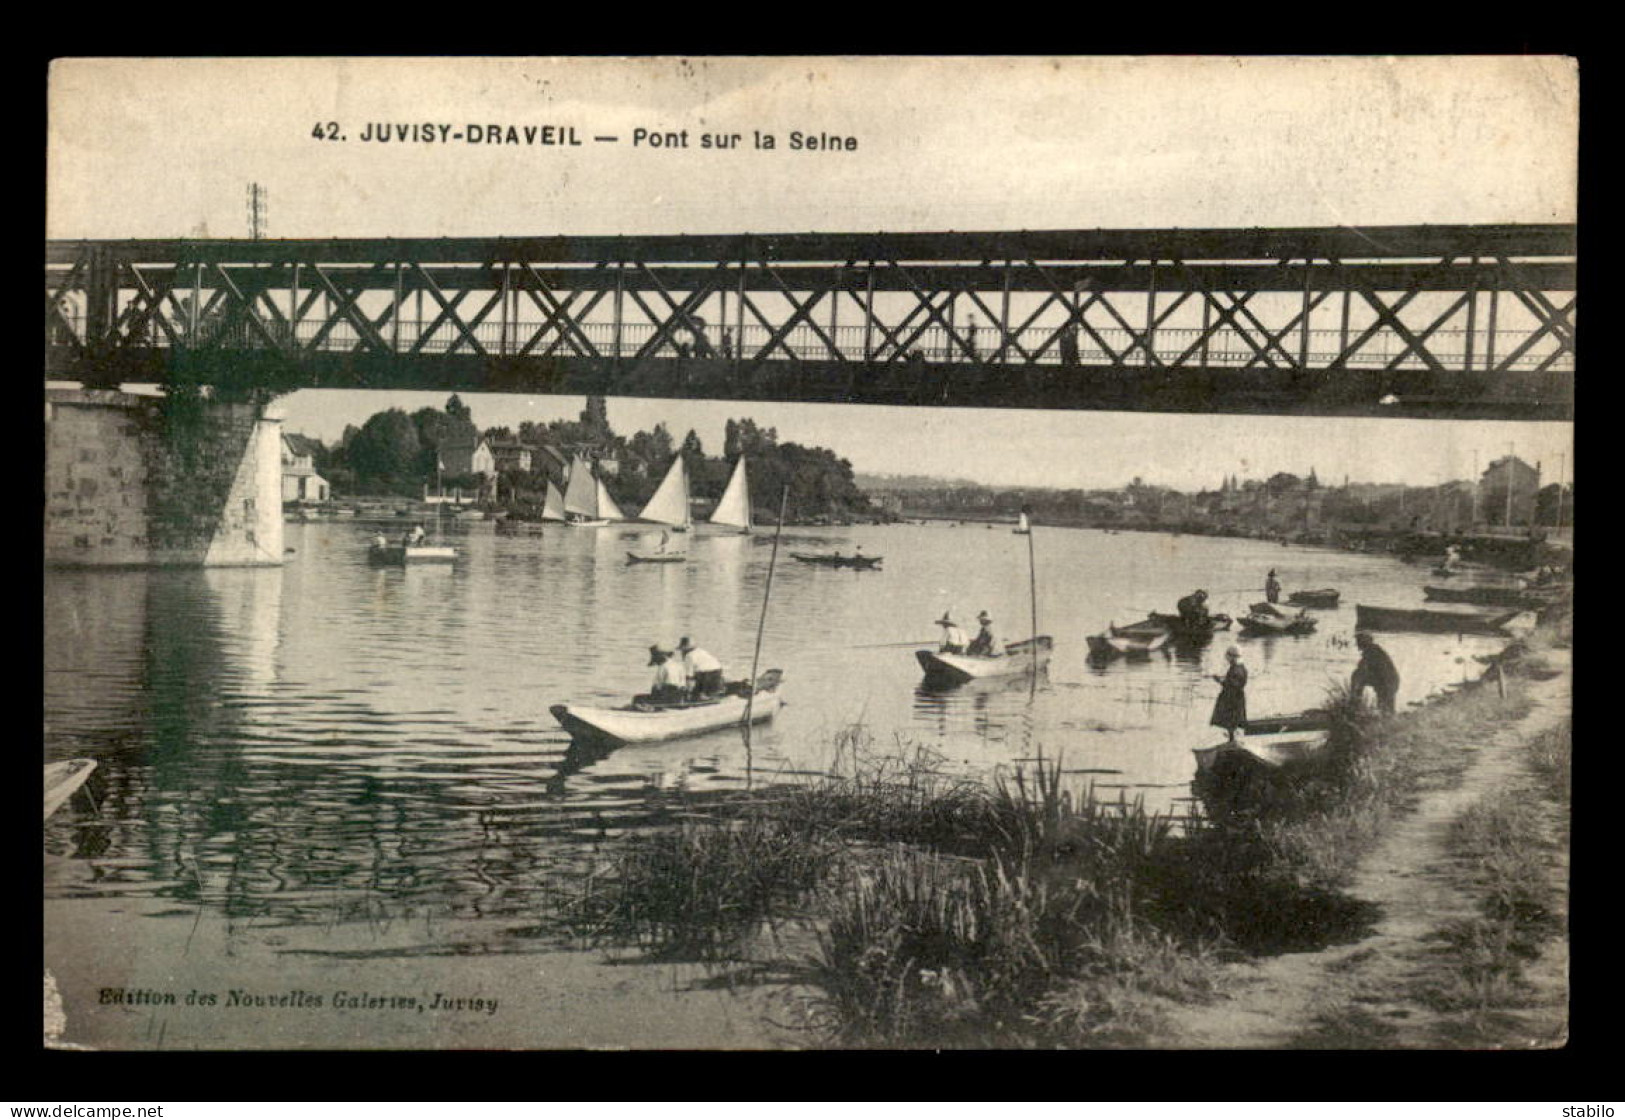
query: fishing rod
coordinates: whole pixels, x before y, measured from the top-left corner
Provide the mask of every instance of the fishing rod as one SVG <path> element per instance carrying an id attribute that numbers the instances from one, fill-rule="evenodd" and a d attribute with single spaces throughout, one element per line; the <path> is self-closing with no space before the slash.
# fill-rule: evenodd
<path id="1" fill-rule="evenodd" d="M 751 772 L 752 717 L 759 665 L 759 659 L 780 537 L 782 533 L 790 484 L 786 483 L 781 496 L 781 505 L 778 521 L 773 540 L 769 566 L 753 656 L 751 673 L 747 688 L 747 704 L 744 719 L 744 738 L 747 757 L 747 789 Z"/>

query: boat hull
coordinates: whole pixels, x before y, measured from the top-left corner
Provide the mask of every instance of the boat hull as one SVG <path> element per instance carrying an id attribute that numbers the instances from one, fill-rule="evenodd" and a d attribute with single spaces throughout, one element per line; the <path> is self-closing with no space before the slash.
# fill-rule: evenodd
<path id="1" fill-rule="evenodd" d="M 868 570 L 877 568 L 883 560 L 882 556 L 865 557 L 791 553 L 792 558 L 804 563 L 837 568 L 849 568 Z"/>
<path id="2" fill-rule="evenodd" d="M 688 558 L 684 555 L 678 554 L 655 554 L 641 555 L 631 551 L 626 552 L 628 564 L 642 563 L 647 564 L 661 564 L 682 563 Z"/>
<path id="3" fill-rule="evenodd" d="M 575 739 L 617 745 L 661 742 L 698 736 L 744 725 L 747 713 L 747 702 L 744 697 L 729 695 L 711 703 L 662 708 L 604 708 L 581 705 L 557 704 L 550 708 L 551 714 Z M 783 703 L 777 685 L 758 690 L 749 711 L 750 723 L 755 724 L 772 719 Z"/>
<path id="4" fill-rule="evenodd" d="M 89 759 L 73 759 L 44 765 L 44 819 L 49 819 L 86 781 L 96 766 L 96 761 Z"/>
<path id="5" fill-rule="evenodd" d="M 1394 631 L 1415 631 L 1439 633 L 1500 633 L 1522 613 L 1518 610 L 1478 607 L 1465 604 L 1449 604 L 1417 609 L 1393 608 L 1359 604 L 1357 608 L 1357 625 L 1360 629 Z"/>
<path id="6" fill-rule="evenodd" d="M 1291 593 L 1287 596 L 1288 602 L 1299 606 L 1326 609 L 1337 607 L 1340 599 L 1340 592 L 1332 589 L 1301 591 Z"/>
<path id="7" fill-rule="evenodd" d="M 1255 637 L 1280 636 L 1297 636 L 1311 634 L 1317 627 L 1316 621 L 1308 618 L 1276 617 L 1265 615 L 1249 615 L 1239 620 L 1240 633 L 1244 636 Z"/>
<path id="8" fill-rule="evenodd" d="M 389 546 L 382 548 L 371 546 L 368 553 L 369 562 L 376 565 L 391 566 L 431 563 L 454 563 L 458 556 L 458 549 L 447 546 L 413 546 L 409 547 Z"/>
<path id="9" fill-rule="evenodd" d="M 1140 633 L 1126 633 L 1120 628 L 1108 633 L 1088 636 L 1087 640 L 1091 654 L 1098 656 L 1134 656 L 1147 655 L 1165 647 L 1171 636 L 1167 629 Z"/>
<path id="10" fill-rule="evenodd" d="M 1470 586 L 1449 587 L 1429 585 L 1424 587 L 1424 595 L 1429 601 L 1524 609 L 1537 609 L 1548 605 L 1555 596 L 1523 588 L 1490 586 Z"/>
<path id="11" fill-rule="evenodd" d="M 916 650 L 916 659 L 924 671 L 928 683 L 948 685 L 959 684 L 975 680 L 1030 673 L 1034 668 L 1036 643 L 1036 668 L 1041 669 L 1049 662 L 1054 641 L 1047 635 L 1033 640 L 1005 644 L 1006 654 L 1001 657 L 980 657 L 927 650 Z"/>

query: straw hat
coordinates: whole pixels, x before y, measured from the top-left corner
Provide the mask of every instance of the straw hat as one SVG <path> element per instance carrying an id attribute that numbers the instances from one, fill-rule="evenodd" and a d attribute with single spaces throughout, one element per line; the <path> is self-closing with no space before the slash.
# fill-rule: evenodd
<path id="1" fill-rule="evenodd" d="M 649 647 L 650 657 L 649 665 L 655 665 L 661 663 L 666 657 L 670 656 L 671 651 L 663 646 L 659 643 L 655 643 Z"/>
<path id="2" fill-rule="evenodd" d="M 1231 660 L 1240 660 L 1242 656 L 1242 650 L 1237 646 L 1231 646 L 1226 651 L 1225 656 Z"/>
<path id="3" fill-rule="evenodd" d="M 978 623 L 988 623 L 992 621 L 991 616 L 984 610 L 978 614 Z"/>
<path id="4" fill-rule="evenodd" d="M 678 652 L 685 652 L 696 648 L 691 641 L 689 637 L 685 635 L 681 639 L 677 647 Z"/>
<path id="5" fill-rule="evenodd" d="M 943 617 L 937 620 L 937 625 L 947 626 L 954 625 L 954 624 L 950 616 L 951 612 L 946 611 Z"/>

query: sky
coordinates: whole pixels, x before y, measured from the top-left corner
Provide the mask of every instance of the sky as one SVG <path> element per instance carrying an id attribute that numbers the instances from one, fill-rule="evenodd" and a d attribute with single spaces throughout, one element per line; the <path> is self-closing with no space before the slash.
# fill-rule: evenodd
<path id="1" fill-rule="evenodd" d="M 1322 225 L 1573 221 L 1579 103 L 1575 64 L 1555 57 L 1459 57 L 1286 58 L 262 59 L 59 60 L 50 71 L 47 225 L 50 238 L 246 236 L 246 185 L 256 181 L 268 191 L 268 237 L 324 237 Z M 378 124 L 575 127 L 580 147 L 363 141 Z M 855 139 L 856 151 L 795 151 L 788 142 L 794 131 Z M 635 131 L 688 133 L 688 148 L 632 145 Z M 724 151 L 700 147 L 704 134 L 740 135 L 742 147 Z M 775 136 L 774 150 L 754 147 L 757 132 Z"/>
<path id="2" fill-rule="evenodd" d="M 1133 480 L 1187 490 L 1216 488 L 1226 474 L 1263 480 L 1279 470 L 1306 476 L 1312 468 L 1322 482 L 1389 482 L 1427 485 L 1474 477 L 1475 452 L 1479 471 L 1510 450 L 1530 463 L 1540 461 L 1546 478 L 1573 474 L 1572 426 L 1565 423 L 1448 421 L 935 408 L 735 401 L 614 398 L 608 400 L 609 422 L 623 437 L 664 422 L 678 441 L 692 427 L 709 455 L 721 455 L 725 420 L 748 417 L 765 427 L 777 427 L 780 440 L 830 448 L 863 473 L 920 474 L 1012 487 L 1115 488 Z M 391 407 L 443 407 L 450 394 L 307 389 L 278 402 L 286 430 L 336 442 L 347 423 L 359 426 L 373 413 Z M 578 417 L 585 397 L 461 394 L 481 429 Z"/>
<path id="3" fill-rule="evenodd" d="M 248 184 L 266 188 L 269 238 L 1036 229 L 1573 222 L 1577 215 L 1578 71 L 1561 57 L 1464 57 L 1185 58 L 69 59 L 52 64 L 49 95 L 47 229 L 49 238 L 246 237 Z M 692 425 L 716 449 L 725 417 L 748 414 L 790 439 L 832 447 L 863 471 L 936 474 L 1010 485 L 1117 486 L 1134 476 L 1181 488 L 1313 467 L 1323 479 L 1432 482 L 1462 476 L 1512 445 L 1527 459 L 1571 458 L 1569 425 L 892 409 L 876 407 L 612 400 L 610 418 L 625 433 L 665 420 L 679 435 Z M 443 405 L 440 394 L 300 394 L 283 401 L 289 429 L 329 439 L 383 407 Z M 575 415 L 581 399 L 468 396 L 482 427 Z M 473 125 L 570 129 L 580 145 L 444 142 Z M 793 149 L 793 132 L 842 137 L 838 151 Z M 686 146 L 633 143 L 637 130 L 688 137 Z M 703 147 L 705 135 L 741 137 L 729 150 Z M 363 139 L 384 127 L 397 137 L 387 144 Z"/>

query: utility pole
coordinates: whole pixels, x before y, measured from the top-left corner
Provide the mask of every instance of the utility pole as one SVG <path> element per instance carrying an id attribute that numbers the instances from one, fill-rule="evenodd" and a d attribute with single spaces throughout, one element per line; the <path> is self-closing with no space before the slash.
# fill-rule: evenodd
<path id="1" fill-rule="evenodd" d="M 1505 515 L 1505 526 L 1510 530 L 1512 523 L 1513 489 L 1513 474 L 1515 450 L 1515 445 L 1509 442 L 1509 454 L 1507 459 L 1505 472 L 1507 491 Z"/>
<path id="2" fill-rule="evenodd" d="M 248 224 L 250 238 L 254 240 L 263 239 L 268 222 L 267 211 L 267 192 L 261 184 L 251 182 L 248 186 Z"/>

